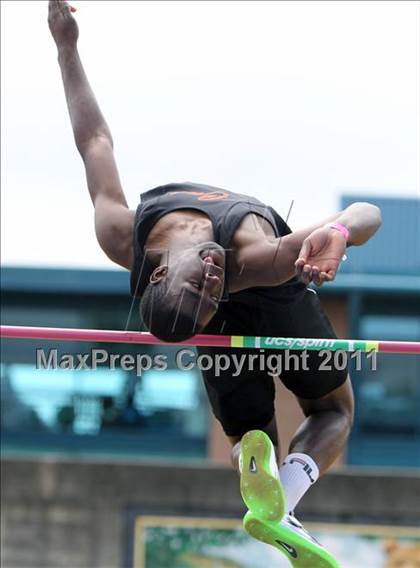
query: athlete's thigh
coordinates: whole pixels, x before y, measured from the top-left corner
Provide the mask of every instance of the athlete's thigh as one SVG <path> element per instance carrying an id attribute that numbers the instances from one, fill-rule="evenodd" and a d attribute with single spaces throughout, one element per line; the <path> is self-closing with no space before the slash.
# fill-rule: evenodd
<path id="1" fill-rule="evenodd" d="M 256 354 L 251 350 L 245 349 L 229 349 L 197 347 L 198 355 L 208 355 L 213 364 L 210 369 L 201 371 L 210 403 L 214 414 L 221 424 L 226 434 L 231 437 L 241 436 L 251 429 L 264 429 L 274 416 L 274 406 L 275 392 L 273 379 L 264 370 L 260 370 L 254 366 L 250 369 L 250 357 Z M 223 369 L 219 366 L 222 361 Z"/>
<path id="2" fill-rule="evenodd" d="M 245 433 L 252 429 L 264 429 L 272 421 L 274 414 L 274 402 L 275 394 L 273 378 L 264 371 L 263 365 L 259 365 L 258 355 L 255 350 L 247 349 L 198 347 L 198 355 L 208 355 L 213 364 L 211 368 L 202 371 L 203 380 L 214 415 L 220 422 L 226 434 L 231 438 L 241 437 Z M 232 300 L 220 306 L 218 312 L 206 328 L 205 333 L 210 333 L 230 335 L 257 335 L 261 333 L 261 320 L 260 299 L 252 294 L 236 294 Z"/>
<path id="3" fill-rule="evenodd" d="M 341 360 L 337 364 L 332 356 L 328 362 L 326 356 L 317 351 L 308 350 L 303 352 L 290 350 L 285 352 L 278 352 L 281 357 L 281 379 L 285 386 L 298 397 L 304 399 L 319 399 L 338 388 L 345 383 L 348 373 L 346 362 Z M 311 290 L 307 290 L 303 297 L 286 308 L 282 307 L 281 312 L 284 320 L 275 322 L 269 330 L 275 335 L 291 337 L 335 339 L 337 337 L 316 293 Z"/>
<path id="4" fill-rule="evenodd" d="M 348 416 L 349 422 L 353 422 L 354 412 L 354 395 L 352 386 L 349 374 L 344 383 L 321 398 L 313 399 L 296 398 L 305 416 L 309 416 L 317 412 L 332 411 Z"/>

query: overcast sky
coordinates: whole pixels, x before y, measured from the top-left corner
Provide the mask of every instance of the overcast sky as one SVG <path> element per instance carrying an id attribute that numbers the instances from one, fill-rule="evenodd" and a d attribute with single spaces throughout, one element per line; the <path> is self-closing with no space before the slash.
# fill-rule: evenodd
<path id="1" fill-rule="evenodd" d="M 191 180 L 254 195 L 286 214 L 292 199 L 295 203 L 290 222 L 293 229 L 323 218 L 337 209 L 340 195 L 348 189 L 359 194 L 419 196 L 419 2 L 339 2 L 211 1 L 128 2 L 97 1 L 73 2 L 80 28 L 79 49 L 90 81 L 114 136 L 117 162 L 130 206 L 136 208 L 139 192 L 167 182 Z M 47 26 L 47 1 L 2 1 L 2 263 L 10 265 L 113 267 L 96 244 L 93 228 L 93 212 L 86 188 L 82 163 L 74 145 L 54 45 Z"/>

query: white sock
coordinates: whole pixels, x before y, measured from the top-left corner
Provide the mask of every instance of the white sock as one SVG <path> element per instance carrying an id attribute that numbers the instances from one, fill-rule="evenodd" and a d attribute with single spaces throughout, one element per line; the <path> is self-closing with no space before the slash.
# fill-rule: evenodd
<path id="1" fill-rule="evenodd" d="M 311 457 L 305 454 L 299 453 L 291 453 L 286 457 L 279 470 L 280 481 L 282 483 L 286 499 L 286 507 L 287 513 L 292 512 L 309 488 L 319 478 L 319 471 L 318 467 Z"/>

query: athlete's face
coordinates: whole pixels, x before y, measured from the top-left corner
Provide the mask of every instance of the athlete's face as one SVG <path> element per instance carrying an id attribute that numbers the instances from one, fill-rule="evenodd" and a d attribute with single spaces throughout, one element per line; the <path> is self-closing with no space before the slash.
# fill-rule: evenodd
<path id="1" fill-rule="evenodd" d="M 225 274 L 225 252 L 217 243 L 207 242 L 187 249 L 180 254 L 168 258 L 167 269 L 163 276 L 167 278 L 168 292 L 168 301 L 176 303 L 176 311 L 192 319 L 193 325 L 193 331 L 197 332 L 208 324 L 217 311 L 219 302 L 223 293 Z"/>

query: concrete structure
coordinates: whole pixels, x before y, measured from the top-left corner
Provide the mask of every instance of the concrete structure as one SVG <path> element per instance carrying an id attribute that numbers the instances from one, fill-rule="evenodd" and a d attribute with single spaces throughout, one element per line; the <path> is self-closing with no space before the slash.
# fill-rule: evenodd
<path id="1" fill-rule="evenodd" d="M 68 460 L 47 458 L 16 459 L 10 458 L 3 460 L 1 472 L 2 484 L 2 516 L 1 565 L 5 568 L 127 568 L 132 567 L 134 518 L 138 515 L 173 515 L 206 517 L 241 518 L 245 510 L 239 494 L 238 479 L 232 469 L 206 465 L 187 466 L 174 463 L 164 464 Z M 352 523 L 366 523 L 415 526 L 420 516 L 420 503 L 412 497 L 420 492 L 420 479 L 412 473 L 401 471 L 386 472 L 375 470 L 355 469 L 351 471 L 337 471 L 321 479 L 308 494 L 299 510 L 305 520 Z"/>
<path id="2" fill-rule="evenodd" d="M 3 568 L 127 568 L 132 565 L 133 527 L 135 515 L 179 515 L 240 518 L 244 512 L 235 473 L 228 467 L 229 447 L 218 423 L 209 414 L 197 374 L 183 390 L 188 396 L 174 404 L 167 398 L 177 398 L 169 383 L 160 387 L 165 399 L 165 404 L 144 407 L 144 388 L 136 398 L 135 388 L 147 384 L 147 376 L 113 375 L 113 391 L 99 392 L 97 381 L 88 393 L 87 381 L 75 376 L 73 390 L 69 390 L 67 377 L 59 376 L 68 389 L 58 393 L 57 380 L 34 375 L 34 343 L 8 340 L 2 344 L 2 390 L 1 551 Z M 388 357 L 376 375 L 364 370 L 354 377 L 357 412 L 353 434 L 348 449 L 332 472 L 312 487 L 299 510 L 307 520 L 415 526 L 420 516 L 419 501 L 420 479 L 416 471 L 394 467 L 420 465 L 419 445 L 420 423 L 420 358 Z M 420 200 L 379 200 L 385 219 L 382 237 L 364 249 L 350 251 L 352 262 L 345 263 L 335 282 L 323 288 L 319 294 L 339 337 L 397 339 L 420 340 Z M 2 270 L 2 324 L 123 329 L 130 305 L 127 273 L 119 271 L 62 270 L 9 267 Z M 277 380 L 277 411 L 283 455 L 303 416 L 292 395 Z M 97 422 L 90 431 L 75 415 L 87 418 L 86 407 Z M 124 420 L 109 419 L 116 410 L 125 412 Z M 135 309 L 128 329 L 138 328 Z M 76 344 L 65 348 L 75 353 L 81 346 Z M 154 455 L 166 461 L 150 463 Z M 109 387 L 111 376 L 101 376 Z M 357 468 L 357 463 L 375 467 Z M 377 465 L 394 466 L 378 469 Z"/>

